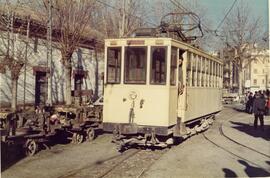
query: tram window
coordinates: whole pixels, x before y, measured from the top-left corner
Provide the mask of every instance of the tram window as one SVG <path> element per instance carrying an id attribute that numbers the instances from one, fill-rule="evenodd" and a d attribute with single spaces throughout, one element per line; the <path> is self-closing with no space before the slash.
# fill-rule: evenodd
<path id="1" fill-rule="evenodd" d="M 110 83 L 120 83 L 120 78 L 121 58 L 121 48 L 119 47 L 117 48 L 108 48 L 107 53 L 107 82 Z"/>
<path id="2" fill-rule="evenodd" d="M 171 69 L 170 74 L 170 83 L 171 85 L 175 85 L 176 83 L 176 78 L 177 62 L 177 48 L 173 47 L 172 46 L 171 53 L 171 67 L 170 71 Z"/>
<path id="3" fill-rule="evenodd" d="M 202 66 L 201 73 L 202 73 L 201 76 L 202 74 L 201 79 L 201 86 L 204 87 L 205 85 L 205 58 L 203 57 L 201 57 Z"/>
<path id="4" fill-rule="evenodd" d="M 209 87 L 209 82 L 208 84 L 209 79 L 208 81 L 209 76 L 208 78 L 209 74 L 209 59 L 205 59 L 205 71 L 206 77 L 205 82 L 205 86 Z"/>
<path id="5" fill-rule="evenodd" d="M 150 78 L 151 84 L 166 84 L 166 48 L 164 47 L 152 47 L 151 50 L 151 80 Z"/>
<path id="6" fill-rule="evenodd" d="M 125 50 L 125 83 L 138 84 L 145 84 L 146 82 L 146 70 L 147 48 L 145 47 L 126 47 Z"/>
<path id="7" fill-rule="evenodd" d="M 192 60 L 192 86 L 196 86 L 196 69 L 198 64 L 197 63 L 197 59 L 194 54 L 190 53 L 192 54 L 190 55 Z"/>
<path id="8" fill-rule="evenodd" d="M 198 61 L 197 72 L 197 85 L 199 88 L 201 80 L 201 79 L 200 75 L 201 77 L 201 57 L 198 56 L 196 57 Z"/>
<path id="9" fill-rule="evenodd" d="M 191 74 L 192 76 L 191 71 L 191 59 L 190 54 L 191 53 L 187 52 L 187 71 L 186 80 L 187 86 L 191 86 Z"/>

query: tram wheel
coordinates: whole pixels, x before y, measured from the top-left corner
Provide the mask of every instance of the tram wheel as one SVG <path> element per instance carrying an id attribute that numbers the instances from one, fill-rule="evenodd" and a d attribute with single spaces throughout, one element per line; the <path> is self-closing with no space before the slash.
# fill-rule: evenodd
<path id="1" fill-rule="evenodd" d="M 38 145 L 35 140 L 30 139 L 26 141 L 25 146 L 25 155 L 28 156 L 33 156 L 38 150 Z"/>
<path id="2" fill-rule="evenodd" d="M 78 144 L 82 143 L 84 139 L 84 135 L 80 133 L 73 133 L 73 139 L 72 137 L 73 142 Z"/>
<path id="3" fill-rule="evenodd" d="M 94 140 L 96 136 L 96 134 L 94 128 L 88 128 L 86 132 L 87 134 L 87 140 L 90 141 Z"/>

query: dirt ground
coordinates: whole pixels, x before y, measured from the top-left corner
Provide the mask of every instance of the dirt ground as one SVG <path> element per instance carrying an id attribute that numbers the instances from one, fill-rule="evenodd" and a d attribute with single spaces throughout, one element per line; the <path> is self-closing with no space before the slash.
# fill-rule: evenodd
<path id="1" fill-rule="evenodd" d="M 174 146 L 169 149 L 158 150 L 144 149 L 130 149 L 120 154 L 115 148 L 115 144 L 111 143 L 111 134 L 105 134 L 101 135 L 92 142 L 85 142 L 79 145 L 73 144 L 58 144 L 53 146 L 49 149 L 42 150 L 32 157 L 19 157 L 20 153 L 18 148 L 9 149 L 14 153 L 8 156 L 16 159 L 5 166 L 1 173 L 3 178 L 15 178 L 19 177 L 34 178 L 55 178 L 114 177 L 152 177 L 154 178 L 161 177 L 249 177 L 270 176 L 270 116 L 265 117 L 265 131 L 255 130 L 252 126 L 253 116 L 227 107 L 217 116 L 212 127 L 205 132 L 194 136 L 178 145 Z"/>

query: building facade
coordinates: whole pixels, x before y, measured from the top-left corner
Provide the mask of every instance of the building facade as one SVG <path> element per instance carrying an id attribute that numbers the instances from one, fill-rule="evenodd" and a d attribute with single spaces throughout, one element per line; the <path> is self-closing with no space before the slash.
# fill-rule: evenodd
<path id="1" fill-rule="evenodd" d="M 15 34 L 15 40 L 14 47 L 15 58 L 18 57 L 18 53 L 23 53 L 23 55 L 28 57 L 22 60 L 27 60 L 26 66 L 21 69 L 18 82 L 17 95 L 17 102 L 19 106 L 25 103 L 28 105 L 42 105 L 46 104 L 48 97 L 48 87 L 50 87 L 48 80 L 51 74 L 52 76 L 52 83 L 51 87 L 52 91 L 52 100 L 53 104 L 61 104 L 65 102 L 65 85 L 64 66 L 61 61 L 61 54 L 56 43 L 53 44 L 52 55 L 52 67 L 48 66 L 46 40 L 34 38 L 29 40 L 30 42 L 28 46 L 27 55 L 26 53 L 24 39 L 25 41 L 25 36 L 19 34 Z M 72 89 L 72 95 L 75 103 L 77 97 L 81 97 L 85 100 L 90 100 L 94 94 L 98 95 L 102 95 L 102 73 L 104 69 L 103 57 L 103 53 L 90 48 L 79 48 L 72 54 L 72 75 L 71 79 Z M 4 71 L 0 71 L 0 103 L 1 107 L 10 106 L 12 94 L 11 81 L 11 72 L 7 69 Z M 7 38 L 6 40 L 4 35 L 0 35 L 3 43 L 0 43 L 0 51 L 6 51 Z"/>
<path id="2" fill-rule="evenodd" d="M 254 93 L 255 91 L 262 90 L 270 89 L 270 77 L 269 79 L 270 73 L 270 67 L 269 50 L 265 50 L 257 51 L 259 50 L 255 50 L 252 53 L 253 58 L 254 56 L 254 61 L 253 59 L 248 67 L 249 69 L 250 67 L 250 74 L 249 72 L 250 77 L 248 81 L 247 79 L 246 82 L 247 85 L 245 86 L 247 90 L 252 92 Z"/>
<path id="3" fill-rule="evenodd" d="M 251 46 L 247 52 L 249 57 L 243 60 L 242 75 L 242 81 L 244 92 L 250 91 L 253 92 L 260 90 L 270 89 L 270 77 L 269 79 L 270 72 L 270 68 L 269 49 L 264 49 L 252 48 Z M 239 71 L 237 66 L 233 62 L 234 56 L 235 58 L 235 53 L 234 49 L 230 48 L 224 48 L 220 53 L 220 57 L 224 60 L 223 73 L 223 86 L 225 90 L 231 93 L 237 93 L 239 89 Z"/>

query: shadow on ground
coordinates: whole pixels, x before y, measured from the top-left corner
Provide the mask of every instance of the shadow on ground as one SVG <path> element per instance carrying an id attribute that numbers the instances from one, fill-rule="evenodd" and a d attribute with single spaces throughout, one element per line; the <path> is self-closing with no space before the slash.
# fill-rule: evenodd
<path id="1" fill-rule="evenodd" d="M 224 168 L 222 169 L 224 173 L 224 177 L 228 178 L 227 177 L 229 178 L 230 177 L 237 177 L 237 174 L 233 171 L 227 168 Z"/>
<path id="2" fill-rule="evenodd" d="M 253 122 L 251 127 L 249 124 L 239 122 L 231 121 L 229 122 L 233 124 L 232 128 L 236 129 L 249 135 L 255 137 L 260 137 L 266 140 L 270 140 L 270 127 L 269 125 L 265 125 L 264 127 L 264 131 L 261 130 L 260 126 L 255 130 L 253 126 Z"/>
<path id="3" fill-rule="evenodd" d="M 238 160 L 239 163 L 244 166 L 244 170 L 245 172 L 248 177 L 268 177 L 270 176 L 270 172 L 269 172 L 262 168 L 253 166 L 251 165 L 246 161 L 242 160 Z M 238 177 L 236 173 L 232 170 L 227 168 L 223 168 L 222 170 L 224 173 L 224 177 Z"/>
<path id="4" fill-rule="evenodd" d="M 239 163 L 245 166 L 245 169 L 244 170 L 246 174 L 250 177 L 268 177 L 270 176 L 270 172 L 267 171 L 262 168 L 252 166 L 247 162 L 243 160 L 238 160 Z"/>
<path id="5" fill-rule="evenodd" d="M 26 157 L 25 152 L 23 146 L 23 144 L 19 144 L 12 142 L 1 142 L 1 172 L 5 171 L 7 169 Z M 65 138 L 62 134 L 58 135 L 57 136 L 52 138 L 46 142 L 39 144 L 39 151 L 49 149 L 53 146 L 56 145 L 60 144 L 63 145 L 68 144 L 71 142 L 65 135 Z"/>

